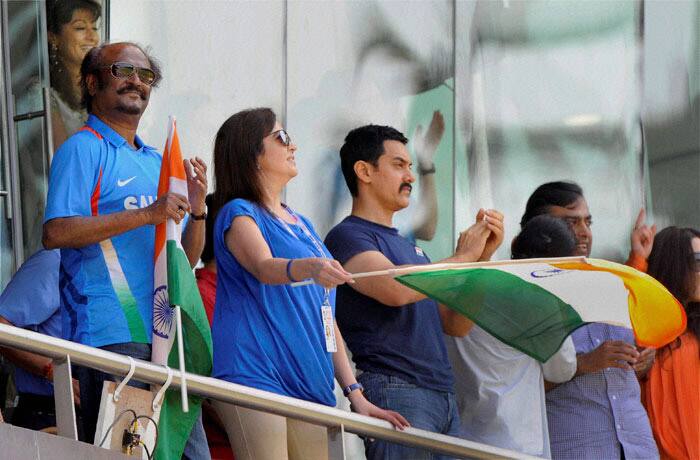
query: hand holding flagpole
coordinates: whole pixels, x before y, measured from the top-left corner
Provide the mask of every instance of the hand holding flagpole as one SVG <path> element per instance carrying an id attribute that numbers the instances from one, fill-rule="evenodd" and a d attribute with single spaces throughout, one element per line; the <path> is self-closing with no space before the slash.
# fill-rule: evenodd
<path id="1" fill-rule="evenodd" d="M 503 265 L 542 263 L 586 262 L 585 256 L 574 256 L 572 257 L 550 258 L 540 258 L 498 261 L 456 263 L 443 263 L 405 266 L 382 270 L 356 273 L 349 275 L 353 279 L 358 279 L 377 276 L 390 276 L 394 277 L 411 273 L 418 273 L 442 270 L 452 270 L 470 268 L 489 267 Z M 310 285 L 315 283 L 313 279 L 308 279 L 302 281 L 291 283 L 291 287 L 297 287 Z"/>

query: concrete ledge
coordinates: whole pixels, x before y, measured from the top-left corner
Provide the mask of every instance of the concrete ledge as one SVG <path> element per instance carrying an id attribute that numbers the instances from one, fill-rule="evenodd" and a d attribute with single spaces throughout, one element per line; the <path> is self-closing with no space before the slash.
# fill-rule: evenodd
<path id="1" fill-rule="evenodd" d="M 4 458 L 16 460 L 39 460 L 43 459 L 60 460 L 117 460 L 134 459 L 121 453 L 99 448 L 89 444 L 58 436 L 17 427 L 6 423 L 0 423 L 0 458 Z"/>

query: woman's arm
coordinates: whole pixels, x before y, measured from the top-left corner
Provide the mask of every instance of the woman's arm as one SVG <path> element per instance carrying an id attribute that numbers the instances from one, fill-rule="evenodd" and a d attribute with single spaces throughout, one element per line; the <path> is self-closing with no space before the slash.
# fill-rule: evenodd
<path id="1" fill-rule="evenodd" d="M 229 229 L 225 235 L 225 241 L 228 249 L 242 266 L 261 282 L 267 284 L 285 284 L 295 281 L 311 278 L 318 284 L 328 288 L 332 288 L 340 284 L 351 282 L 350 274 L 344 270 L 338 262 L 332 259 L 315 257 L 311 258 L 290 259 L 273 257 L 269 247 L 256 223 L 250 216 L 237 216 L 233 220 Z M 288 263 L 291 277 L 287 275 Z"/>
<path id="2" fill-rule="evenodd" d="M 391 423 L 396 428 L 400 430 L 410 426 L 409 422 L 400 414 L 394 411 L 382 409 L 376 406 L 367 400 L 360 389 L 355 389 L 348 395 L 351 405 L 352 410 L 357 413 L 385 420 Z M 335 376 L 342 389 L 357 382 L 351 368 L 342 336 L 337 326 L 334 321 L 334 330 L 337 346 L 337 350 L 333 355 L 333 361 L 335 372 Z"/>

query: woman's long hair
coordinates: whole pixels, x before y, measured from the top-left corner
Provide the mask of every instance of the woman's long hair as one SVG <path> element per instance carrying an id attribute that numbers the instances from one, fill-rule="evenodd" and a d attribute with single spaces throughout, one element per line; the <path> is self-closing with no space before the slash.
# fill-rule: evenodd
<path id="1" fill-rule="evenodd" d="M 680 228 L 671 226 L 664 229 L 656 235 L 653 244 L 653 248 L 648 260 L 648 273 L 662 283 L 681 303 L 686 311 L 688 323 L 687 330 L 692 333 L 700 340 L 700 303 L 690 299 L 695 290 L 697 281 L 696 262 L 692 246 L 692 239 L 700 236 L 700 231 L 690 228 Z"/>
<path id="2" fill-rule="evenodd" d="M 213 208 L 209 211 L 214 215 L 228 202 L 233 199 L 242 198 L 257 204 L 265 208 L 263 201 L 263 193 L 258 166 L 258 157 L 263 151 L 263 139 L 273 130 L 276 120 L 276 114 L 269 108 L 255 108 L 238 112 L 227 119 L 219 129 L 216 135 L 213 154 L 215 186 L 212 202 Z"/>

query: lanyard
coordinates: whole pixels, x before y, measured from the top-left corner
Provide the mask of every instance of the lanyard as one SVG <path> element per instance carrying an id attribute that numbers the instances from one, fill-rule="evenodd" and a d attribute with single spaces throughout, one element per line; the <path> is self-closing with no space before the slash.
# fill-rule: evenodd
<path id="1" fill-rule="evenodd" d="M 296 220 L 298 225 L 302 230 L 305 235 L 312 243 L 318 252 L 321 258 L 326 258 L 326 256 L 321 242 L 317 240 L 308 228 L 303 221 L 289 206 L 283 205 L 290 215 L 292 215 Z M 298 236 L 292 229 L 288 223 L 281 218 L 275 214 L 275 216 L 279 222 L 283 225 L 288 232 L 298 240 L 300 240 Z"/>

